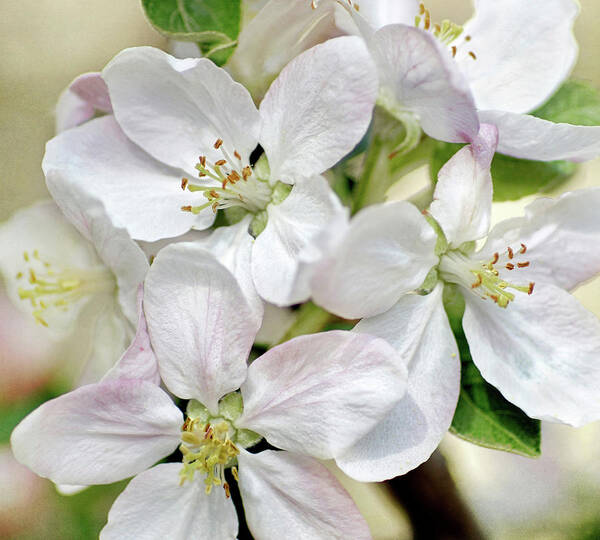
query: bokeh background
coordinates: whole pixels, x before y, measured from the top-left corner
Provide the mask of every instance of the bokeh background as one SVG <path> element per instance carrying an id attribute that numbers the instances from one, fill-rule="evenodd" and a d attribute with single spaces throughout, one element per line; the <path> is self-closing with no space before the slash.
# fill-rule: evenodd
<path id="1" fill-rule="evenodd" d="M 47 197 L 40 165 L 46 141 L 54 135 L 53 109 L 58 95 L 74 77 L 83 72 L 100 70 L 120 49 L 138 45 L 166 46 L 166 42 L 146 24 L 138 0 L 3 0 L 1 5 L 0 38 L 0 222 L 17 209 Z M 543 424 L 542 458 L 534 460 L 477 447 L 448 435 L 440 447 L 456 484 L 482 529 L 492 539 L 561 539 L 590 540 L 600 538 L 600 427 L 598 423 L 579 429 L 549 424 Z M 70 498 L 58 495 L 50 482 L 38 478 L 13 460 L 7 445 L 11 429 L 19 419 L 65 383 L 55 376 L 58 369 L 65 369 L 65 358 L 71 358 L 74 352 L 50 343 L 36 325 L 15 311 L 0 289 L 0 539 L 94 539 L 104 523 L 109 506 L 125 484 L 92 488 Z M 382 486 L 360 485 L 344 480 L 369 522 L 376 540 L 411 539 L 411 529 L 402 509 L 395 504 Z M 582 13 L 574 29 L 580 45 L 580 58 L 572 76 L 600 88 L 600 1 L 581 0 Z M 462 23 L 472 12 L 469 0 L 430 0 L 426 3 L 437 21 L 446 18 Z M 576 176 L 553 193 L 600 184 L 600 159 L 582 165 Z M 427 180 L 427 171 L 420 168 L 390 193 L 393 198 L 404 198 L 419 190 Z M 600 316 L 600 280 L 596 280 L 575 292 L 584 305 Z M 512 203 L 497 203 L 494 208 L 494 220 L 520 214 L 531 198 Z"/>

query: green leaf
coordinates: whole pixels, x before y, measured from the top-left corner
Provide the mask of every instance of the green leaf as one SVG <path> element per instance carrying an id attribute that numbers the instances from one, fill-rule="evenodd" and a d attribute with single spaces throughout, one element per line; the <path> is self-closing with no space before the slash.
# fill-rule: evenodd
<path id="1" fill-rule="evenodd" d="M 521 410 L 509 402 L 492 386 L 485 381 L 472 361 L 468 345 L 463 332 L 456 333 L 461 359 L 461 389 L 458 403 L 450 430 L 454 434 L 470 442 L 489 448 L 506 451 L 529 457 L 540 456 L 541 434 L 540 422 L 530 418 Z"/>
<path id="2" fill-rule="evenodd" d="M 211 59 L 220 66 L 225 63 L 237 44 L 237 38 L 240 30 L 241 12 L 241 0 L 142 0 L 142 6 L 149 21 L 160 33 L 172 39 L 183 41 L 192 41 L 197 43 L 203 55 Z"/>
<path id="3" fill-rule="evenodd" d="M 514 158 L 501 154 L 496 154 L 493 159 L 491 169 L 494 192 L 493 198 L 495 202 L 514 200 L 533 194 L 541 192 L 546 192 L 553 189 L 567 180 L 575 173 L 577 166 L 574 162 L 564 161 L 540 162 Z M 442 166 L 464 145 L 438 142 L 435 147 L 430 160 L 430 167 L 431 179 L 434 184 L 437 180 L 437 175 Z"/>
<path id="4" fill-rule="evenodd" d="M 541 107 L 531 113 L 534 116 L 551 121 L 578 125 L 595 126 L 600 125 L 600 92 L 586 83 L 579 81 L 570 80 L 565 82 L 553 96 Z"/>

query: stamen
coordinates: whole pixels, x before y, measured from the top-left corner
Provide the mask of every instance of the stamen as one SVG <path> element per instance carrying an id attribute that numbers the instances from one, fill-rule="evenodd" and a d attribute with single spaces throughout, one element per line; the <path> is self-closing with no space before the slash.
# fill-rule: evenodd
<path id="1" fill-rule="evenodd" d="M 514 255 L 514 253 L 511 247 L 508 247 L 507 250 L 509 259 L 513 259 Z"/>
<path id="2" fill-rule="evenodd" d="M 530 262 L 528 261 L 524 262 L 521 262 L 517 263 L 517 266 L 520 268 L 524 268 L 529 266 L 530 264 Z"/>
<path id="3" fill-rule="evenodd" d="M 525 254 L 527 250 L 527 248 L 525 244 L 521 243 L 520 245 L 521 245 L 520 253 L 523 254 Z"/>
<path id="4" fill-rule="evenodd" d="M 223 140 L 219 138 L 215 141 L 214 146 L 214 148 L 217 149 L 219 149 L 223 143 Z"/>
<path id="5" fill-rule="evenodd" d="M 476 60 L 477 58 L 474 52 L 473 51 L 469 51 L 468 54 L 473 60 Z"/>
<path id="6" fill-rule="evenodd" d="M 186 178 L 183 178 L 181 184 L 181 189 L 184 190 L 185 190 L 189 182 L 190 181 Z"/>

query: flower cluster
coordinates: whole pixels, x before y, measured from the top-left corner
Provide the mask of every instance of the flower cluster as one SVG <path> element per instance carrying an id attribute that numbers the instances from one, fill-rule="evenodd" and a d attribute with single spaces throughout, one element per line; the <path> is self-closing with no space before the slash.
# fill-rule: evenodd
<path id="1" fill-rule="evenodd" d="M 600 272 L 600 188 L 535 200 L 522 216 L 490 226 L 493 195 L 492 161 L 496 153 L 537 161 L 584 160 L 600 155 L 600 127 L 553 122 L 529 114 L 549 99 L 570 72 L 577 52 L 571 29 L 578 8 L 573 0 L 479 1 L 475 17 L 463 26 L 447 20 L 436 24 L 426 6 L 413 1 L 269 0 L 243 28 L 225 68 L 202 56 L 177 58 L 150 46 L 123 50 L 99 73 L 82 74 L 61 96 L 57 109 L 57 135 L 48 143 L 42 165 L 52 200 L 21 211 L 0 228 L 0 267 L 10 295 L 58 340 L 73 335 L 88 345 L 74 390 L 40 406 L 17 426 L 10 439 L 16 459 L 68 491 L 134 477 L 112 507 L 100 538 L 237 538 L 239 517 L 232 499 L 241 499 L 249 529 L 256 538 L 370 538 L 368 526 L 349 496 L 321 460 L 330 460 L 356 481 L 382 481 L 405 473 L 429 458 L 452 423 L 461 389 L 461 352 L 454 337 L 461 322 L 472 360 L 484 379 L 529 417 L 579 426 L 600 418 L 600 323 L 569 292 Z M 464 144 L 441 168 L 425 204 L 382 200 L 386 185 L 401 178 L 402 165 L 433 141 Z M 258 338 L 278 309 L 294 306 L 295 323 L 270 340 Z M 84 318 L 92 319 L 91 331 L 81 331 Z"/>

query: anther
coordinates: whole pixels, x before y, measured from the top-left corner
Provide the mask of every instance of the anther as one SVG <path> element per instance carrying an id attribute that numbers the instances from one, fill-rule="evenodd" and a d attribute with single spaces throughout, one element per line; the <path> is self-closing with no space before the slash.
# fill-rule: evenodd
<path id="1" fill-rule="evenodd" d="M 509 270 L 513 270 L 515 267 L 515 265 L 511 263 L 507 263 L 505 267 Z"/>
<path id="2" fill-rule="evenodd" d="M 522 243 L 520 244 L 521 246 L 520 253 L 522 254 L 526 253 L 527 249 L 526 245 Z"/>
<path id="3" fill-rule="evenodd" d="M 509 259 L 513 259 L 514 255 L 514 253 L 511 247 L 508 247 L 507 250 Z"/>
<path id="4" fill-rule="evenodd" d="M 528 293 L 530 296 L 533 292 L 535 284 L 534 282 L 530 282 L 529 284 Z"/>
<path id="5" fill-rule="evenodd" d="M 181 187 L 182 190 L 185 190 L 188 184 L 189 180 L 186 178 L 182 178 Z"/>
<path id="6" fill-rule="evenodd" d="M 185 206 L 181 206 L 181 210 L 186 212 L 190 212 L 192 211 L 192 207 L 191 205 L 187 205 Z"/>
<path id="7" fill-rule="evenodd" d="M 467 42 L 471 40 L 472 39 L 470 35 L 466 35 L 465 37 L 465 41 L 467 41 Z"/>
<path id="8" fill-rule="evenodd" d="M 477 275 L 478 279 L 476 282 L 471 285 L 471 288 L 476 288 L 483 284 L 483 280 L 481 274 L 479 274 Z"/>
<path id="9" fill-rule="evenodd" d="M 218 149 L 222 146 L 223 142 L 223 140 L 219 138 L 215 141 L 214 146 L 215 147 L 213 148 Z"/>
<path id="10" fill-rule="evenodd" d="M 247 180 L 252 174 L 252 170 L 250 166 L 245 166 L 242 170 L 242 176 L 244 180 Z"/>
<path id="11" fill-rule="evenodd" d="M 499 258 L 499 253 L 495 252 L 497 253 L 494 253 L 492 261 L 492 265 L 494 265 L 498 262 Z"/>
<path id="12" fill-rule="evenodd" d="M 234 156 L 239 160 L 241 160 L 241 155 L 236 151 L 238 150 L 234 150 Z"/>
<path id="13" fill-rule="evenodd" d="M 521 262 L 517 263 L 517 266 L 520 268 L 524 268 L 529 266 L 530 264 L 530 262 L 528 261 L 524 262 Z"/>
<path id="14" fill-rule="evenodd" d="M 215 165 L 220 167 L 221 166 L 225 165 L 228 162 L 224 159 L 221 159 L 217 161 L 216 160 Z"/>
<path id="15" fill-rule="evenodd" d="M 199 161 L 202 167 L 205 167 L 206 165 L 206 156 L 200 156 L 199 159 Z"/>
<path id="16" fill-rule="evenodd" d="M 478 59 L 477 58 L 474 52 L 473 51 L 469 51 L 468 53 L 470 57 L 474 60 Z"/>
<path id="17" fill-rule="evenodd" d="M 455 57 L 457 52 L 457 48 L 456 46 L 452 46 L 451 49 L 452 53 L 452 57 Z"/>

